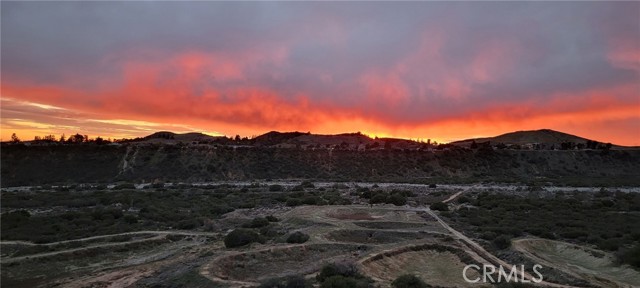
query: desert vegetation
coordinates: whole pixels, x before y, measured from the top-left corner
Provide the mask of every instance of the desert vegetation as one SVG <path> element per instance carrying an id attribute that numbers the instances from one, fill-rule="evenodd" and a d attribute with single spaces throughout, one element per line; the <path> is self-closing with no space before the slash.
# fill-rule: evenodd
<path id="1" fill-rule="evenodd" d="M 148 144 L 39 146 L 5 145 L 0 156 L 3 165 L 13 169 L 2 169 L 2 187 L 33 185 L 71 185 L 75 183 L 109 183 L 118 181 L 139 182 L 156 180 L 166 182 L 196 182 L 265 179 L 317 179 L 332 181 L 407 182 L 429 184 L 435 183 L 522 182 L 554 183 L 558 185 L 617 186 L 639 184 L 636 171 L 640 170 L 640 150 L 488 150 L 457 147 L 431 151 L 390 149 L 361 151 L 341 149 L 325 150 L 314 150 L 290 148 L 252 147 L 168 145 L 157 143 Z M 269 189 L 280 189 L 276 186 Z"/>

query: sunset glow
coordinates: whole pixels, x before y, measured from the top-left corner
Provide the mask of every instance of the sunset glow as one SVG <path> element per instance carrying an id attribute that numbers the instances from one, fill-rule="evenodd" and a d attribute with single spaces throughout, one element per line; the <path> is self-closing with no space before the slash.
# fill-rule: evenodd
<path id="1" fill-rule="evenodd" d="M 474 137 L 491 136 L 513 131 L 548 128 L 597 140 L 624 145 L 640 145 L 640 2 L 511 3 L 507 2 L 407 2 L 403 3 L 357 2 L 300 3 L 296 2 L 144 2 L 2 2 L 2 28 L 1 139 L 6 142 L 14 132 L 25 141 L 37 136 L 78 133 L 106 138 L 141 137 L 157 131 L 202 132 L 211 135 L 252 136 L 275 130 L 334 134 L 360 131 L 372 137 L 393 137 L 446 142 Z"/>

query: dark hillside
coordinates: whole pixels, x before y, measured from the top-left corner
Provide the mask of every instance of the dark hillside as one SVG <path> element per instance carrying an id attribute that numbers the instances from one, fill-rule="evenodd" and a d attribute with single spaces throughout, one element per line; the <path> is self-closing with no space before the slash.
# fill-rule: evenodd
<path id="1" fill-rule="evenodd" d="M 494 150 L 482 149 L 472 150 L 459 148 L 441 151 L 391 150 L 315 150 L 250 147 L 164 145 L 156 144 L 132 145 L 116 146 L 84 145 L 40 146 L 4 145 L 1 154 L 2 172 L 2 187 L 50 184 L 123 181 L 148 182 L 156 180 L 168 182 L 230 180 L 305 178 L 334 181 L 447 182 L 467 182 L 488 181 L 511 182 L 553 182 L 561 184 L 606 186 L 611 185 L 640 185 L 640 150 L 569 150 L 565 151 L 535 150 Z"/>

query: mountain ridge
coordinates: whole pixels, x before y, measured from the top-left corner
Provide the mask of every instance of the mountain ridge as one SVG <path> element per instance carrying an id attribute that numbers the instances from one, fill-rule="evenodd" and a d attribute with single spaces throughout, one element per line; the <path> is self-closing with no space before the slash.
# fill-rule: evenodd
<path id="1" fill-rule="evenodd" d="M 426 143 L 402 138 L 372 138 L 359 132 L 351 133 L 327 134 L 315 134 L 308 132 L 291 131 L 289 132 L 271 131 L 250 139 L 242 138 L 252 145 L 261 146 L 289 147 L 303 145 L 324 147 L 328 145 L 340 145 L 345 143 L 352 146 L 363 145 L 383 145 L 388 142 L 392 142 L 406 148 Z M 545 128 L 536 130 L 522 130 L 510 132 L 494 136 L 464 139 L 439 144 L 449 144 L 462 147 L 469 147 L 473 142 L 480 143 L 489 142 L 493 144 L 519 145 L 534 144 L 543 144 L 549 146 L 557 146 L 563 143 L 585 144 L 589 142 L 608 143 L 554 130 Z M 160 131 L 138 139 L 137 141 L 164 142 L 157 139 L 174 140 L 169 142 L 215 141 L 223 139 L 234 139 L 223 136 L 212 136 L 196 132 L 182 133 L 176 133 L 168 131 Z M 611 146 L 621 148 L 625 147 L 629 148 L 633 146 L 613 145 Z"/>

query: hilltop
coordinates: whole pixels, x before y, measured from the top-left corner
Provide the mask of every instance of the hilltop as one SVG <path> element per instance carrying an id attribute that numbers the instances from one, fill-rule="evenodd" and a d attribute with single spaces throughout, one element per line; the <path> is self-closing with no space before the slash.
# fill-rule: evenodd
<path id="1" fill-rule="evenodd" d="M 465 147 L 469 147 L 473 142 L 478 143 L 485 143 L 489 142 L 493 145 L 503 144 L 507 146 L 514 145 L 538 145 L 547 149 L 551 149 L 553 147 L 560 150 L 563 144 L 573 143 L 573 147 L 581 144 L 586 145 L 583 147 L 587 148 L 587 144 L 597 143 L 598 144 L 604 144 L 597 141 L 549 129 L 542 129 L 538 130 L 518 131 L 491 137 L 467 139 L 451 142 L 451 144 Z"/>
<path id="2" fill-rule="evenodd" d="M 200 142 L 201 141 L 215 141 L 219 139 L 224 138 L 223 136 L 212 136 L 201 133 L 195 132 L 184 133 L 180 134 L 172 132 L 166 131 L 159 131 L 137 140 L 142 142 L 165 143 L 193 142 L 194 141 Z"/>
<path id="3" fill-rule="evenodd" d="M 307 132 L 285 132 L 271 131 L 253 138 L 239 137 L 212 136 L 196 132 L 180 134 L 166 131 L 160 131 L 144 137 L 121 141 L 121 143 L 142 144 L 213 144 L 229 146 L 244 146 L 286 148 L 319 149 L 348 149 L 359 150 L 382 149 L 421 149 L 435 148 L 435 145 L 405 139 L 389 138 L 371 138 L 359 132 L 336 134 L 332 135 L 314 134 Z"/>

